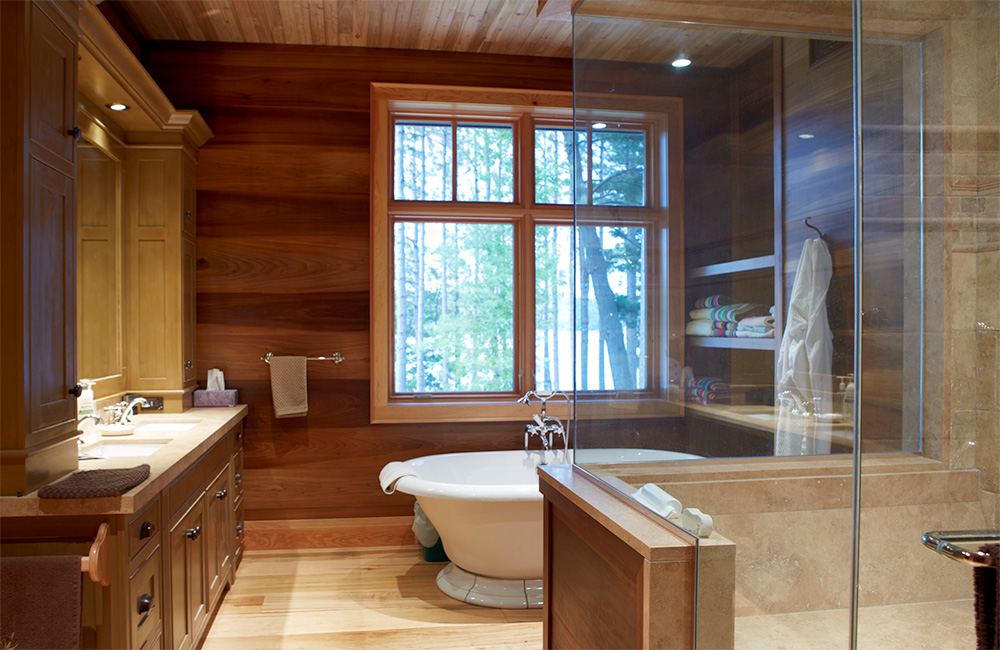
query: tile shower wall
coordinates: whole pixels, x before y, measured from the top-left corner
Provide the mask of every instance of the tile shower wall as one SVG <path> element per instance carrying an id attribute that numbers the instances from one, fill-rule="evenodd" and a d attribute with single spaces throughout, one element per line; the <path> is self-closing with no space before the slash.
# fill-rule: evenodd
<path id="1" fill-rule="evenodd" d="M 945 205 L 947 219 L 946 240 L 950 258 L 951 367 L 949 463 L 954 468 L 977 468 L 980 473 L 981 502 L 987 527 L 1000 527 L 1000 358 L 1000 186 L 1000 5 L 994 1 L 976 4 L 981 11 L 974 19 L 955 19 L 951 25 L 952 61 L 946 93 L 951 92 L 951 131 L 946 164 L 947 183 Z"/>

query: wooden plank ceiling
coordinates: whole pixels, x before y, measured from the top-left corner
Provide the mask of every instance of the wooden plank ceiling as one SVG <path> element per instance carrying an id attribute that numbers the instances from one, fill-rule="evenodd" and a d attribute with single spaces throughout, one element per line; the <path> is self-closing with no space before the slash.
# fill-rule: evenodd
<path id="1" fill-rule="evenodd" d="M 571 56 L 571 26 L 568 2 L 549 1 L 539 15 L 537 0 L 120 0 L 115 2 L 143 38 L 157 40 L 209 41 L 253 43 L 372 47 L 563 57 Z"/>
<path id="2" fill-rule="evenodd" d="M 120 11 L 142 39 L 395 48 L 570 58 L 572 52 L 571 3 L 575 0 L 546 0 L 539 5 L 538 0 L 106 0 Z M 665 64 L 682 54 L 694 60 L 696 66 L 736 67 L 768 42 L 765 36 L 680 27 L 679 23 L 583 18 L 576 24 L 580 56 Z"/>

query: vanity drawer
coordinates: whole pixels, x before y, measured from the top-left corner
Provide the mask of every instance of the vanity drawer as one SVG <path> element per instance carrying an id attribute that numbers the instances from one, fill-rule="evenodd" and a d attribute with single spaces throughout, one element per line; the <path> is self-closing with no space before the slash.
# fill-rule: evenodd
<path id="1" fill-rule="evenodd" d="M 129 615 L 131 641 L 130 648 L 137 650 L 144 647 L 146 643 L 160 627 L 162 617 L 161 551 L 159 544 L 129 579 L 129 597 L 127 603 Z"/>
<path id="2" fill-rule="evenodd" d="M 199 495 L 202 488 L 210 476 L 214 477 L 220 465 L 226 461 L 229 456 L 229 447 L 228 440 L 224 438 L 218 442 L 185 472 L 167 488 L 167 504 L 171 528 L 179 517 Z"/>
<path id="3" fill-rule="evenodd" d="M 160 501 L 158 496 L 151 502 L 136 516 L 128 524 L 128 544 L 129 560 L 133 561 L 158 535 L 160 522 Z"/>

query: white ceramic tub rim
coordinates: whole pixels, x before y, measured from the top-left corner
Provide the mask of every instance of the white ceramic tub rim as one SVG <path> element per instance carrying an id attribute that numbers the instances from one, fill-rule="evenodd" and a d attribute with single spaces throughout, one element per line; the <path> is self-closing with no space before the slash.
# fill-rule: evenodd
<path id="1" fill-rule="evenodd" d="M 539 491 L 536 469 L 543 461 L 547 464 L 567 464 L 561 449 L 556 452 L 509 450 L 503 451 L 464 452 L 424 456 L 404 461 L 418 475 L 401 477 L 396 484 L 396 490 L 413 496 L 474 501 L 539 501 L 543 498 Z M 449 482 L 419 476 L 419 467 L 424 462 L 444 461 L 452 459 L 464 467 L 469 463 L 480 461 L 476 478 L 465 477 L 465 482 Z M 623 450 L 609 449 L 600 451 L 616 455 L 621 454 L 641 456 L 644 461 L 655 461 L 697 459 L 702 457 L 684 453 L 655 450 Z M 510 468 L 513 459 L 520 459 L 519 464 L 523 469 L 523 482 L 502 484 L 488 483 L 492 468 L 494 472 Z M 530 466 L 524 463 L 526 453 L 531 462 Z"/>

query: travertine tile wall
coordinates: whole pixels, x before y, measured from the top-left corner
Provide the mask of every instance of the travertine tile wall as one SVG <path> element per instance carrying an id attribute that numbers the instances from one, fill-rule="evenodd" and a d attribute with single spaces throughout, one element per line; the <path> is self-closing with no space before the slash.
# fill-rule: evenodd
<path id="1" fill-rule="evenodd" d="M 980 472 L 981 501 L 987 527 L 1000 527 L 1000 328 L 1000 84 L 1000 4 L 994 0 L 976 3 L 980 11 L 973 19 L 955 19 L 950 27 L 951 60 L 943 92 L 950 97 L 950 128 L 946 135 L 946 168 L 947 182 L 945 206 L 950 295 L 950 421 L 949 462 L 953 468 L 977 468 Z"/>

